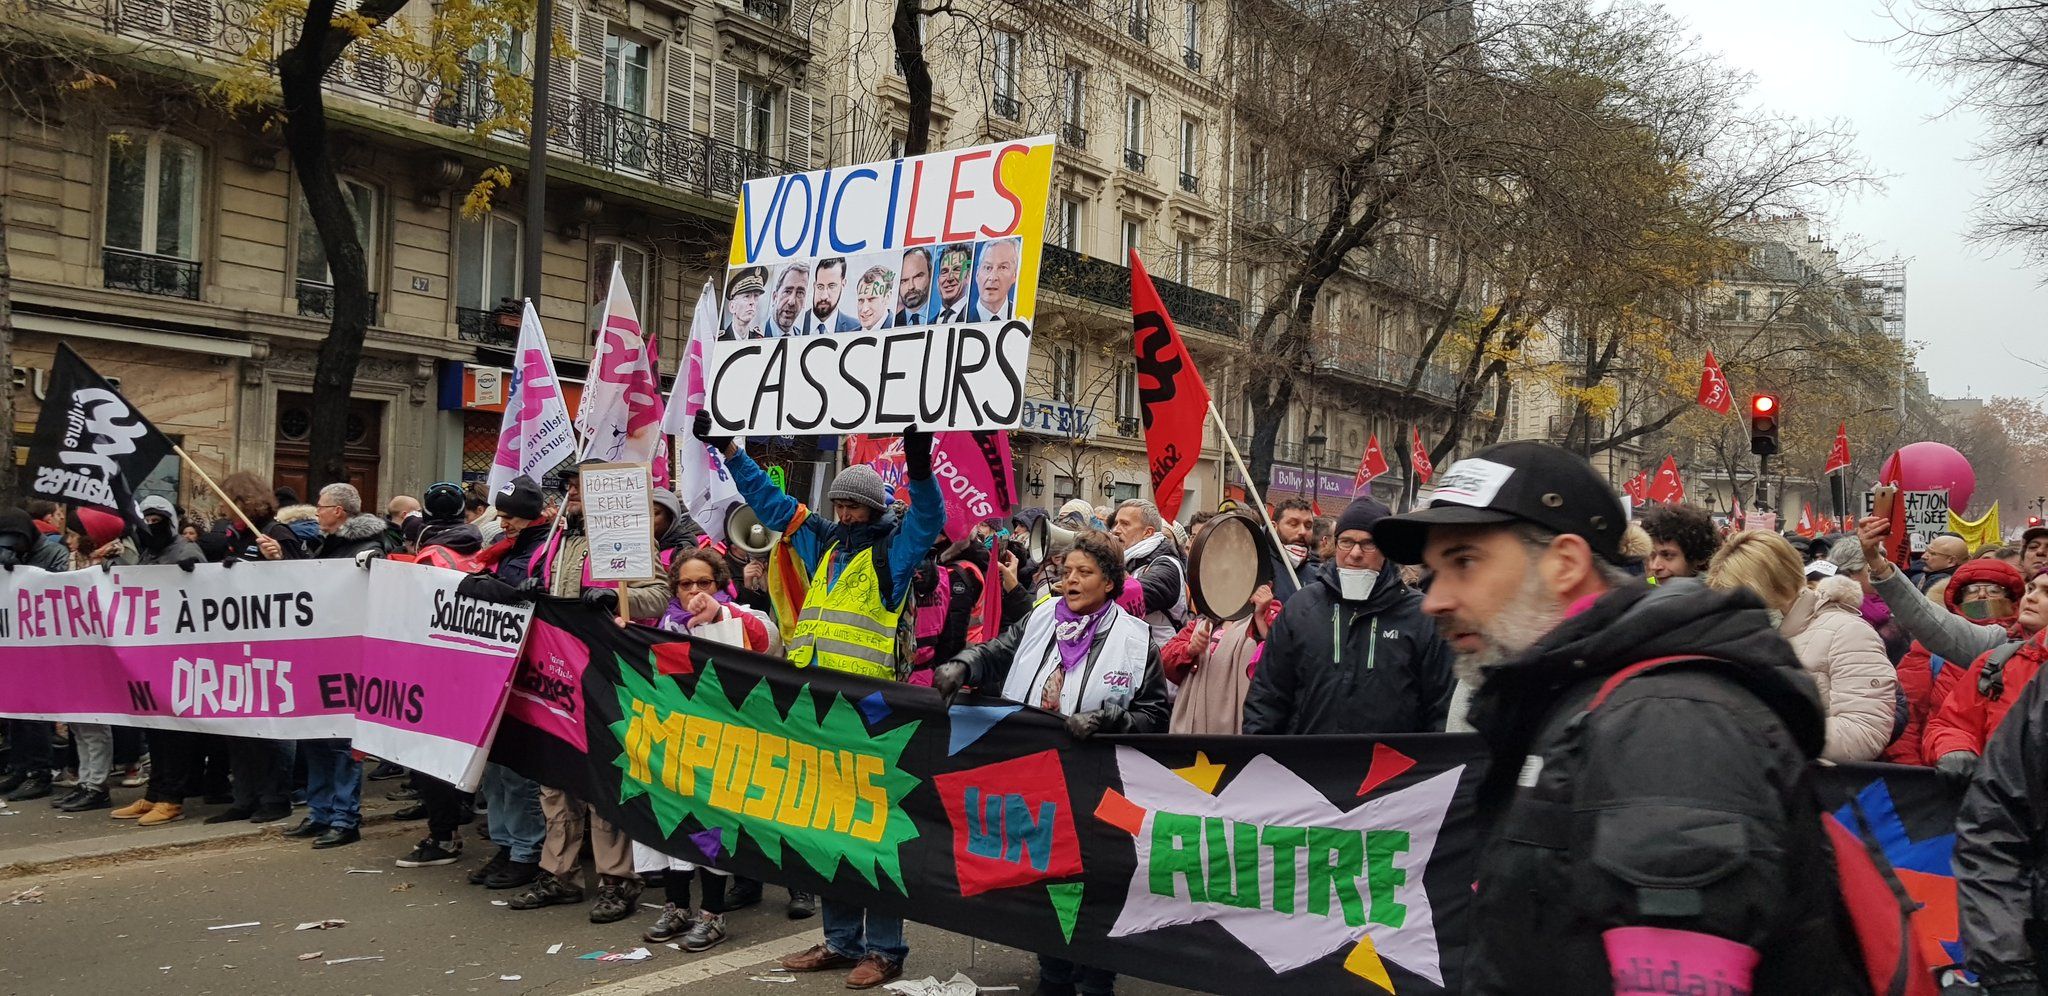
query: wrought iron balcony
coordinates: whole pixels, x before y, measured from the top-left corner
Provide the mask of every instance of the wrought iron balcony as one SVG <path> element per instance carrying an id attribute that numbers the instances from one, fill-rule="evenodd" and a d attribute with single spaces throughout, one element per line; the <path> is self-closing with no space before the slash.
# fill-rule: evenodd
<path id="1" fill-rule="evenodd" d="M 1149 42 L 1150 20 L 1148 16 L 1134 13 L 1128 18 L 1127 29 L 1129 36 L 1140 42 Z"/>
<path id="2" fill-rule="evenodd" d="M 1198 177 L 1187 172 L 1180 172 L 1179 177 L 1179 185 L 1182 190 L 1189 193 L 1199 193 L 1200 182 Z"/>
<path id="3" fill-rule="evenodd" d="M 1364 341 L 1363 333 L 1355 329 L 1327 329 L 1316 335 L 1311 353 L 1319 369 L 1344 377 L 1389 388 L 1405 388 L 1409 378 L 1414 375 L 1415 359 L 1413 355 Z M 1461 380 L 1459 373 L 1440 363 L 1432 362 L 1423 369 L 1417 384 L 1418 392 L 1435 400 L 1448 401 L 1455 399 Z"/>
<path id="4" fill-rule="evenodd" d="M 517 342 L 517 323 L 508 327 L 501 319 L 502 311 L 495 309 L 475 309 L 458 307 L 456 311 L 458 335 L 460 341 L 506 349 L 515 349 Z"/>
<path id="5" fill-rule="evenodd" d="M 788 6 L 781 0 L 743 0 L 742 8 L 745 13 L 755 18 L 772 23 L 782 23 L 788 15 Z"/>
<path id="6" fill-rule="evenodd" d="M 1088 142 L 1088 129 L 1076 123 L 1064 123 L 1060 126 L 1059 135 L 1060 144 L 1076 149 L 1086 149 Z"/>
<path id="7" fill-rule="evenodd" d="M 1201 71 L 1203 63 L 1202 53 L 1192 47 L 1184 48 L 1183 57 L 1184 63 L 1189 70 L 1197 72 Z"/>
<path id="8" fill-rule="evenodd" d="M 103 286 L 107 288 L 195 300 L 200 298 L 202 263 L 113 247 L 103 247 L 102 253 Z"/>
<path id="9" fill-rule="evenodd" d="M 1146 154 L 1130 148 L 1125 148 L 1123 155 L 1124 166 L 1128 169 L 1141 173 L 1145 171 L 1148 159 Z"/>
<path id="10" fill-rule="evenodd" d="M 332 318 L 334 305 L 334 290 L 332 284 L 301 279 L 297 281 L 295 290 L 298 314 L 305 317 Z M 369 308 L 372 315 L 376 314 L 378 295 L 372 291 L 370 295 Z"/>
<path id="11" fill-rule="evenodd" d="M 1123 310 L 1130 308 L 1130 272 L 1128 267 L 1053 245 L 1045 245 L 1041 261 L 1041 286 L 1060 293 Z M 1244 308 L 1238 301 L 1156 276 L 1152 280 L 1174 321 L 1181 326 L 1197 328 L 1214 335 L 1233 337 L 1240 335 Z"/>
<path id="12" fill-rule="evenodd" d="M 1020 103 L 1015 96 L 998 94 L 993 97 L 992 104 L 996 115 L 1002 118 L 1014 121 L 1020 118 L 1021 110 Z"/>
<path id="13" fill-rule="evenodd" d="M 1128 416 L 1119 416 L 1116 420 L 1116 430 L 1119 436 L 1126 438 L 1138 438 L 1142 433 L 1142 424 L 1140 418 Z"/>

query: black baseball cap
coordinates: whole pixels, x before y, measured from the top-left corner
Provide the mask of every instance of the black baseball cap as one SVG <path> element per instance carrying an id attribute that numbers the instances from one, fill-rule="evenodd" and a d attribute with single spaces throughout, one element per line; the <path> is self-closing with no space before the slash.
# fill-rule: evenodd
<path id="1" fill-rule="evenodd" d="M 2048 526 L 2037 526 L 2026 529 L 2021 535 L 2020 544 L 2023 550 L 2025 545 L 2040 537 L 2048 536 Z"/>
<path id="2" fill-rule="evenodd" d="M 1614 564 L 1622 564 L 1621 540 L 1629 518 L 1619 496 L 1583 458 L 1557 445 L 1534 441 L 1513 441 L 1489 446 L 1451 465 L 1437 477 L 1435 490 L 1426 508 L 1380 519 L 1371 529 L 1375 544 L 1389 559 L 1401 563 L 1420 564 L 1431 526 L 1505 525 L 1523 521 L 1557 533 L 1582 536 L 1597 555 Z"/>

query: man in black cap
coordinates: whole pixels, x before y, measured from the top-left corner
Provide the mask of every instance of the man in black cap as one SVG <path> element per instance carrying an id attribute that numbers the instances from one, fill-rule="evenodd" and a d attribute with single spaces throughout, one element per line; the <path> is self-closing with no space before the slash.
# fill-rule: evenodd
<path id="1" fill-rule="evenodd" d="M 1422 609 L 1422 595 L 1406 586 L 1372 541 L 1371 527 L 1390 512 L 1380 502 L 1364 497 L 1349 504 L 1335 523 L 1334 559 L 1321 563 L 1284 607 L 1271 630 L 1245 698 L 1243 732 L 1247 734 L 1381 734 L 1442 731 L 1454 688 L 1450 650 Z"/>
<path id="2" fill-rule="evenodd" d="M 1434 574 L 1423 604 L 1457 653 L 1460 679 L 1476 684 L 1470 718 L 1493 754 L 1478 802 L 1487 835 L 1479 866 L 1466 994 L 1548 993 L 1676 992 L 1658 983 L 1674 969 L 1680 979 L 1710 978 L 1730 992 L 1848 994 L 1859 969 L 1846 942 L 1818 813 L 1802 777 L 1824 742 L 1824 719 L 1815 690 L 1753 592 L 1642 584 L 1622 570 L 1620 545 L 1627 514 L 1613 490 L 1578 456 L 1548 443 L 1511 441 L 1484 449 L 1444 471 L 1427 508 L 1377 521 L 1371 534 L 1392 561 L 1426 563 Z"/>
<path id="3" fill-rule="evenodd" d="M 2030 578 L 2036 573 L 2048 566 L 2048 526 L 2035 526 L 2024 530 L 2021 539 L 2021 560 L 2019 565 L 2023 575 Z"/>

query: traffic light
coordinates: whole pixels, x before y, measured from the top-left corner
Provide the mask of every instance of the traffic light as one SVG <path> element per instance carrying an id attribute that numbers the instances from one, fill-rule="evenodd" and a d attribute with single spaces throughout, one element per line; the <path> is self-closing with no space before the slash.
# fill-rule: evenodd
<path id="1" fill-rule="evenodd" d="M 2029 516 L 2026 524 L 2029 529 L 2035 528 L 2041 526 L 2043 522 L 2043 517 L 2038 516 Z"/>
<path id="2" fill-rule="evenodd" d="M 1779 399 L 1773 394 L 1759 394 L 1752 396 L 1750 403 L 1750 447 L 1752 453 L 1761 456 L 1773 455 L 1780 452 L 1779 431 Z"/>

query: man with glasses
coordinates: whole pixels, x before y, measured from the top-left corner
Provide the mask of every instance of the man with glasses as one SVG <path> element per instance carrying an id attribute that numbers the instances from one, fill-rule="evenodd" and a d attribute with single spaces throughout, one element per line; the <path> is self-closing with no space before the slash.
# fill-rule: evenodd
<path id="1" fill-rule="evenodd" d="M 1371 526 L 1390 511 L 1377 501 L 1365 497 L 1350 503 L 1336 521 L 1335 560 L 1322 563 L 1285 604 L 1268 637 L 1244 704 L 1244 734 L 1392 734 L 1443 731 L 1455 685 L 1449 648 L 1422 609 L 1422 594 L 1402 584 L 1397 565 L 1391 564 L 1372 542 Z"/>

